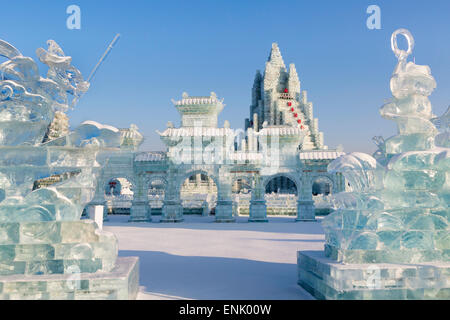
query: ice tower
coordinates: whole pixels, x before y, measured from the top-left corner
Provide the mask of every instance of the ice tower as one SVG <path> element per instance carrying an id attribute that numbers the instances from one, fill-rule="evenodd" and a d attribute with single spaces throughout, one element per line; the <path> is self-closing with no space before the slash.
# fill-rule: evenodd
<path id="1" fill-rule="evenodd" d="M 157 131 L 167 148 L 165 153 L 143 152 L 129 157 L 127 161 L 121 161 L 122 154 L 115 157 L 120 166 L 112 159 L 101 183 L 125 175 L 136 188 L 130 210 L 131 221 L 150 221 L 152 215 L 161 212 L 163 222 L 182 222 L 184 213 L 193 212 L 185 199 L 190 195 L 184 191 L 189 190 L 203 201 L 201 212 L 206 215 L 213 212 L 216 222 L 233 222 L 237 213 L 248 214 L 250 222 L 268 222 L 266 214 L 288 212 L 282 209 L 272 207 L 271 198 L 291 199 L 288 210 L 297 214 L 296 221 L 315 221 L 315 200 L 345 189 L 345 182 L 341 174 L 328 174 L 326 169 L 330 162 L 343 154 L 342 150 L 329 150 L 323 144 L 323 134 L 318 131 L 318 120 L 313 118 L 312 103 L 308 102 L 305 91 L 301 91 L 297 72 L 294 64 L 287 70 L 277 45 L 273 44 L 264 75 L 257 73 L 252 92 L 252 101 L 250 109 L 252 120 L 246 119 L 246 132 L 231 129 L 229 121 L 224 121 L 223 125 L 218 123 L 218 116 L 225 106 L 222 99 L 212 92 L 207 96 L 192 96 L 184 92 L 181 98 L 172 101 L 181 116 L 180 126 L 170 121 L 162 132 Z M 149 195 L 147 186 L 157 182 L 164 194 Z M 160 207 L 149 207 L 149 198 L 161 198 Z M 208 184 L 208 196 L 202 196 L 201 180 Z M 240 194 L 239 185 L 245 186 L 248 193 Z M 240 201 L 241 195 L 246 201 Z"/>
<path id="2" fill-rule="evenodd" d="M 341 172 L 350 184 L 353 191 L 335 195 L 336 210 L 323 221 L 326 237 L 325 252 L 299 252 L 298 258 L 299 274 L 299 284 L 321 299 L 450 299 L 450 150 L 433 123 L 434 118 L 428 97 L 437 86 L 428 66 L 422 66 L 406 60 L 414 48 L 414 40 L 410 32 L 401 28 L 392 35 L 391 44 L 398 61 L 390 82 L 393 98 L 379 110 L 383 118 L 394 121 L 397 125 L 398 134 L 385 140 L 381 138 L 377 139 L 379 149 L 372 157 L 366 154 L 354 153 L 342 156 L 331 163 L 328 167 L 329 172 Z M 400 50 L 397 45 L 397 35 L 402 35 L 408 40 L 408 51 Z M 444 115 L 439 124 L 449 126 Z"/>
<path id="3" fill-rule="evenodd" d="M 269 126 L 288 126 L 302 129 L 305 136 L 301 145 L 301 150 L 311 150 L 328 149 L 324 145 L 323 133 L 318 130 L 318 119 L 313 117 L 313 104 L 307 100 L 307 93 L 305 90 L 301 91 L 300 83 L 297 71 L 294 64 L 290 64 L 288 71 L 286 67 L 279 48 L 277 44 L 273 42 L 271 51 L 265 68 L 264 75 L 258 70 L 256 74 L 252 91 L 252 103 L 250 107 L 250 119 L 246 119 L 246 130 L 252 126 L 257 133 L 263 127 L 263 123 Z"/>

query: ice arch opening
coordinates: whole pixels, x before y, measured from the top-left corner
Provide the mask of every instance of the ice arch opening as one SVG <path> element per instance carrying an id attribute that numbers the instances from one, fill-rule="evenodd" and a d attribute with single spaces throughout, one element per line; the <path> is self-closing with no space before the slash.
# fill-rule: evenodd
<path id="1" fill-rule="evenodd" d="M 217 186 L 214 180 L 207 173 L 201 172 L 196 172 L 189 175 L 182 184 L 180 193 L 183 209 L 183 214 L 188 214 L 214 215 L 217 199 Z"/>
<path id="2" fill-rule="evenodd" d="M 105 191 L 106 209 L 108 214 L 122 214 L 129 215 L 134 197 L 134 187 L 132 183 L 126 178 L 122 177 L 110 178 L 104 187 Z"/>
<path id="3" fill-rule="evenodd" d="M 333 211 L 331 201 L 331 195 L 333 192 L 333 184 L 332 180 L 327 177 L 318 177 L 312 181 L 312 194 L 315 207 L 316 215 L 327 215 Z"/>
<path id="4" fill-rule="evenodd" d="M 235 180 L 232 186 L 232 193 L 235 194 L 247 194 L 251 193 L 251 188 L 252 190 L 251 183 L 248 179 L 242 178 L 240 178 Z"/>
<path id="5" fill-rule="evenodd" d="M 162 209 L 165 195 L 166 181 L 162 178 L 155 178 L 150 181 L 148 185 L 148 195 L 149 205 L 151 208 L 152 215 L 161 215 L 162 213 Z"/>
<path id="6" fill-rule="evenodd" d="M 234 180 L 232 184 L 233 211 L 233 215 L 236 216 L 244 215 L 247 216 L 249 215 L 249 211 L 252 189 L 252 183 L 250 178 L 241 177 Z"/>
<path id="7" fill-rule="evenodd" d="M 313 181 L 312 188 L 312 192 L 313 196 L 324 195 L 322 196 L 327 196 L 331 194 L 332 192 L 333 184 L 331 180 L 327 178 L 323 177 L 319 177 Z"/>
<path id="8" fill-rule="evenodd" d="M 267 208 L 267 215 L 282 215 L 297 216 L 297 210 L 298 188 L 296 184 L 292 179 L 286 176 L 280 175 L 270 179 L 267 183 L 265 187 L 265 197 Z"/>

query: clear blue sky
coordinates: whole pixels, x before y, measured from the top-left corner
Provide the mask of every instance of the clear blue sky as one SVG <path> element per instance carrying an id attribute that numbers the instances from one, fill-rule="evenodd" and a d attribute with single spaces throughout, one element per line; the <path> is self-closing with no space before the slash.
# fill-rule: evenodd
<path id="1" fill-rule="evenodd" d="M 450 0 L 413 1 L 397 0 L 294 1 L 254 0 L 164 1 L 142 0 L 114 1 L 16 0 L 3 3 L 0 24 L 0 38 L 12 43 L 25 55 L 36 58 L 35 51 L 38 47 L 46 47 L 46 39 L 53 39 L 61 45 L 66 54 L 72 56 L 74 64 L 87 76 L 117 32 L 123 34 L 121 39 L 95 77 L 90 90 L 75 109 L 69 113 L 72 127 L 88 119 L 119 127 L 128 127 L 132 123 L 136 123 L 147 139 L 143 149 L 150 150 L 163 149 L 155 130 L 163 130 L 169 120 L 179 125 L 179 116 L 169 99 L 180 97 L 183 91 L 196 95 L 208 95 L 212 90 L 225 99 L 226 106 L 220 117 L 220 123 L 228 119 L 233 128 L 242 128 L 249 111 L 252 84 L 256 69 L 263 69 L 273 41 L 279 44 L 286 64 L 295 63 L 303 88 L 309 91 L 309 99 L 313 101 L 320 128 L 325 134 L 325 143 L 331 147 L 342 144 L 346 151 L 372 152 L 374 148 L 371 138 L 376 135 L 390 136 L 395 133 L 395 124 L 381 118 L 378 111 L 386 98 L 390 98 L 389 82 L 396 60 L 390 48 L 390 34 L 399 27 L 408 28 L 414 35 L 416 42 L 414 53 L 417 64 L 429 64 L 439 86 L 431 97 L 435 114 L 441 115 L 450 103 Z M 67 30 L 66 25 L 66 7 L 72 4 L 80 5 L 82 13 L 82 30 Z M 369 30 L 366 26 L 366 9 L 371 3 L 381 7 L 382 30 Z"/>

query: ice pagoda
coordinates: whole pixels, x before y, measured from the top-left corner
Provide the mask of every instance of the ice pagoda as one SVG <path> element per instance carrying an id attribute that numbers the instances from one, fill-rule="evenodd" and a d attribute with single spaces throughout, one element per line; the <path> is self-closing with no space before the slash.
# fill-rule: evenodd
<path id="1" fill-rule="evenodd" d="M 341 172 L 350 184 L 353 191 L 335 195 L 336 211 L 326 217 L 323 223 L 326 235 L 325 252 L 298 252 L 298 283 L 319 299 L 450 299 L 450 151 L 448 139 L 443 139 L 448 133 L 448 123 L 444 115 L 438 122 L 432 111 L 431 104 L 428 97 L 437 85 L 428 66 L 419 65 L 406 61 L 414 46 L 414 39 L 408 30 L 400 29 L 393 33 L 391 41 L 393 50 L 398 59 L 398 63 L 391 78 L 390 86 L 393 98 L 380 109 L 381 117 L 396 122 L 398 134 L 387 139 L 377 139 L 379 149 L 373 156 L 361 153 L 353 153 L 339 157 L 328 166 L 329 172 Z M 397 38 L 401 34 L 408 42 L 408 51 L 398 49 Z M 433 122 L 439 123 L 443 132 L 439 133 Z"/>

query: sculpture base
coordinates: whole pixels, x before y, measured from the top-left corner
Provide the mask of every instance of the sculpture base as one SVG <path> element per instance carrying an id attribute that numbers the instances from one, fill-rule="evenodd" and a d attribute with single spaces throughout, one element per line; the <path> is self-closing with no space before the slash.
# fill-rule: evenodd
<path id="1" fill-rule="evenodd" d="M 434 262 L 411 264 L 393 264 L 389 263 L 377 264 L 345 264 L 337 262 L 326 257 L 323 251 L 307 251 L 298 253 L 298 284 L 318 299 L 341 300 L 403 300 L 410 299 L 414 300 L 431 299 L 450 299 L 450 262 Z"/>
<path id="2" fill-rule="evenodd" d="M 299 222 L 317 222 L 317 219 L 306 219 L 298 218 L 294 221 Z"/>
<path id="3" fill-rule="evenodd" d="M 430 261 L 435 261 L 450 262 L 450 250 L 434 249 L 430 250 L 416 249 L 381 250 L 345 250 L 326 244 L 324 251 L 325 256 L 335 261 L 350 264 L 381 263 L 411 264 L 418 263 L 424 263 Z"/>
<path id="4" fill-rule="evenodd" d="M 251 200 L 249 210 L 249 222 L 268 222 L 267 215 L 267 208 L 265 200 Z"/>
<path id="5" fill-rule="evenodd" d="M 131 223 L 147 223 L 152 222 L 152 220 L 146 219 L 129 219 L 128 222 Z M 105 222 L 108 222 L 106 219 Z"/>
<path id="6" fill-rule="evenodd" d="M 315 221 L 315 210 L 314 201 L 312 200 L 298 200 L 297 205 L 297 217 L 296 221 L 305 221 L 303 222 L 311 221 Z"/>
<path id="7" fill-rule="evenodd" d="M 69 274 L 31 275 L 26 276 L 22 275 L 0 276 L 0 300 L 132 300 L 136 299 L 139 287 L 139 259 L 136 257 L 123 257 L 117 259 L 115 267 L 109 272 Z"/>
<path id="8" fill-rule="evenodd" d="M 268 222 L 268 219 L 266 218 L 251 218 L 247 221 L 252 222 Z"/>
<path id="9" fill-rule="evenodd" d="M 167 223 L 175 223 L 184 221 L 183 214 L 183 206 L 181 205 L 181 201 L 175 200 L 165 200 L 162 209 L 162 216 L 160 222 Z"/>
<path id="10" fill-rule="evenodd" d="M 165 219 L 161 219 L 160 222 L 163 223 L 179 223 L 184 221 L 184 219 L 183 218 L 175 219 L 177 218 L 173 219 L 163 218 Z"/>
<path id="11" fill-rule="evenodd" d="M 233 203 L 232 201 L 222 200 L 218 200 L 215 212 L 215 222 L 222 223 L 220 222 L 227 223 L 235 222 L 235 220 L 233 217 Z"/>
<path id="12" fill-rule="evenodd" d="M 232 218 L 216 218 L 215 221 L 217 223 L 232 223 L 236 222 L 236 219 Z"/>
<path id="13" fill-rule="evenodd" d="M 116 237 L 111 233 L 99 229 L 96 223 L 91 220 L 82 220 L 78 221 L 48 221 L 44 222 L 0 223 L 0 276 L 9 276 L 20 274 L 28 276 L 50 274 L 71 274 L 75 272 L 87 273 L 108 272 L 114 268 L 117 258 L 118 246 Z"/>
<path id="14" fill-rule="evenodd" d="M 130 213 L 130 218 L 129 222 L 150 222 L 152 221 L 151 214 L 151 210 L 148 204 L 148 202 L 144 201 L 134 201 L 131 208 Z"/>

